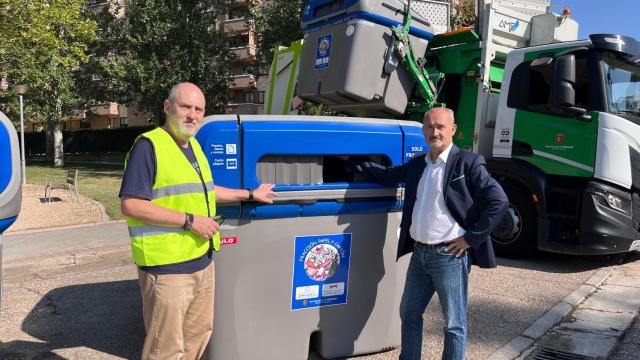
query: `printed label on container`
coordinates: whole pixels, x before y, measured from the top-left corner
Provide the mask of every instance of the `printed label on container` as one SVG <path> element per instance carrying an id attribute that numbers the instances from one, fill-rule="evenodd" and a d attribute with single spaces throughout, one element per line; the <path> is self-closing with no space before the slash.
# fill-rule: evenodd
<path id="1" fill-rule="evenodd" d="M 221 240 L 221 245 L 233 245 L 237 244 L 238 239 L 236 238 L 238 237 L 221 237 L 220 242 Z"/>
<path id="2" fill-rule="evenodd" d="M 315 65 L 314 69 L 328 68 L 330 60 L 331 55 L 332 39 L 332 34 L 328 34 L 320 37 L 318 39 L 316 53 L 316 58 Z"/>
<path id="3" fill-rule="evenodd" d="M 297 236 L 294 240 L 294 250 L 291 310 L 295 310 L 342 304 L 347 303 L 351 240 L 351 233 L 340 234 Z M 315 293 L 308 289 L 317 289 Z M 322 287 L 322 292 L 320 295 L 320 287 Z M 301 294 L 307 294 L 302 297 Z"/>

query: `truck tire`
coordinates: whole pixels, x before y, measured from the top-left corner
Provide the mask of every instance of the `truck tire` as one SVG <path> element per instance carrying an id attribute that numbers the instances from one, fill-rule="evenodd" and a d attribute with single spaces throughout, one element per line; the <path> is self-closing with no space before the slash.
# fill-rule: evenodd
<path id="1" fill-rule="evenodd" d="M 510 202 L 509 208 L 500 223 L 491 235 L 496 254 L 503 257 L 514 258 L 521 258 L 528 257 L 537 253 L 537 212 L 534 204 L 528 192 L 522 188 L 512 184 L 506 183 L 502 185 L 508 197 Z"/>

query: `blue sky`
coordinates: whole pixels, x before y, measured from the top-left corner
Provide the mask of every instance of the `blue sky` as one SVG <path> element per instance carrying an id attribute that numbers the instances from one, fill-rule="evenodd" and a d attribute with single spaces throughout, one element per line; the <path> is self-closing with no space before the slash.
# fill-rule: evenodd
<path id="1" fill-rule="evenodd" d="M 570 8 L 572 12 L 572 17 L 579 23 L 579 39 L 583 39 L 587 38 L 589 34 L 598 33 L 613 33 L 632 36 L 640 42 L 640 0 L 551 0 L 551 10 L 556 13 L 561 13 L 564 7 Z"/>

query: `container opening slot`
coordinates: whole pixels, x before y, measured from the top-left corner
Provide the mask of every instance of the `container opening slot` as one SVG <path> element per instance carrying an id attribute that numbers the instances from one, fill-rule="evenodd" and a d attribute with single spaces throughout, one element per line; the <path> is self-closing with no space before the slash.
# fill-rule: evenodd
<path id="1" fill-rule="evenodd" d="M 256 173 L 258 180 L 262 183 L 285 184 L 289 185 L 312 184 L 316 185 L 320 184 L 346 182 L 365 182 L 369 181 L 361 175 L 354 172 L 346 168 L 346 162 L 336 155 L 266 155 L 259 160 L 256 166 Z M 388 166 L 392 163 L 386 155 L 357 155 L 360 160 L 374 162 L 384 166 Z"/>

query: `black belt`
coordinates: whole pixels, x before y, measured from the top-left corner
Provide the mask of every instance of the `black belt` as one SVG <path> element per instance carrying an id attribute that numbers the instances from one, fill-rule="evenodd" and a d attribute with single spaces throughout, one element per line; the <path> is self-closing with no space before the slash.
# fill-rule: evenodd
<path id="1" fill-rule="evenodd" d="M 445 242 L 442 242 L 434 244 L 428 244 L 416 241 L 415 240 L 415 245 L 417 246 L 424 247 L 428 249 L 435 249 L 438 247 L 446 245 Z"/>

